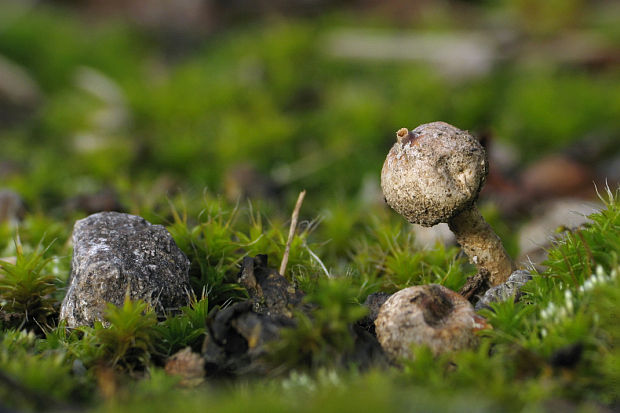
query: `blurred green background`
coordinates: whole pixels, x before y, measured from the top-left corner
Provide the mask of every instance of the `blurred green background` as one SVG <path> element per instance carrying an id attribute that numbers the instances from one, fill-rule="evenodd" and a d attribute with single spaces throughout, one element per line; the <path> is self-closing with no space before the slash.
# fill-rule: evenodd
<path id="1" fill-rule="evenodd" d="M 72 210 L 123 209 L 139 212 L 179 192 L 199 196 L 205 188 L 234 202 L 244 196 L 261 199 L 278 210 L 289 211 L 300 189 L 308 189 L 308 213 L 342 200 L 362 209 L 380 203 L 379 172 L 396 130 L 440 119 L 489 138 L 504 154 L 495 161 L 514 184 L 519 186 L 519 171 L 548 154 L 571 148 L 581 155 L 594 153 L 582 162 L 607 165 L 603 171 L 590 164 L 595 181 L 617 180 L 620 123 L 620 8 L 615 1 L 558 0 L 541 2 L 531 0 L 477 1 L 336 1 L 306 0 L 262 2 L 208 0 L 158 1 L 10 1 L 0 3 L 0 186 L 11 188 L 23 197 L 29 209 L 62 215 Z"/>
<path id="2" fill-rule="evenodd" d="M 617 408 L 620 358 L 617 349 L 618 256 L 617 195 L 620 167 L 620 3 L 613 0 L 256 0 L 0 0 L 0 258 L 16 260 L 23 241 L 26 257 L 47 258 L 45 271 L 22 271 L 53 291 L 39 305 L 54 320 L 71 270 L 70 230 L 76 218 L 101 210 L 124 210 L 164 224 L 193 263 L 190 272 L 196 294 L 207 291 L 203 310 L 241 299 L 244 293 L 236 281 L 244 255 L 267 254 L 275 267 L 283 255 L 291 211 L 300 190 L 307 189 L 286 275 L 318 304 L 313 320 L 286 337 L 281 358 L 297 368 L 299 358 L 308 357 L 319 366 L 337 367 L 361 302 L 375 291 L 392 292 L 407 286 L 434 282 L 457 291 L 476 270 L 447 236 L 428 239 L 385 206 L 379 184 L 382 164 L 399 128 L 442 120 L 478 135 L 490 154 L 490 173 L 481 196 L 481 210 L 514 258 L 527 252 L 523 239 L 544 253 L 558 225 L 579 227 L 551 250 L 547 270 L 527 287 L 531 303 L 507 301 L 486 314 L 494 327 L 481 348 L 438 359 L 422 352 L 401 372 L 371 373 L 319 371 L 314 380 L 294 371 L 287 379 L 249 387 L 241 381 L 217 399 L 217 388 L 194 399 L 176 389 L 176 383 L 163 373 L 164 354 L 147 363 L 151 379 L 120 387 L 119 396 L 135 402 L 118 404 L 113 390 L 108 396 L 93 352 L 102 348 L 96 336 L 68 336 L 62 324 L 44 338 L 16 331 L 2 330 L 0 365 L 28 386 L 67 400 L 92 403 L 108 398 L 108 411 L 208 405 L 236 411 L 242 402 L 256 410 L 360 410 L 360 406 L 397 410 L 459 411 L 465 403 L 479 410 L 562 411 L 562 399 L 581 401 Z M 192 337 L 198 352 L 205 324 L 180 333 L 173 328 L 190 319 L 174 316 L 158 324 L 180 346 L 167 348 L 165 358 Z M 565 214 L 596 198 L 595 183 L 608 200 L 591 208 L 608 209 L 589 223 L 568 221 Z M 548 358 L 583 342 L 583 361 L 565 370 Z M 567 302 L 571 288 L 578 301 L 560 322 L 543 315 Z M 583 288 L 596 266 L 603 283 L 591 296 Z M 20 277 L 6 278 L 2 304 L 20 304 L 8 292 Z M 543 262 L 541 256 L 527 256 L 525 268 Z M 12 192 L 16 192 L 26 206 L 17 213 Z M 85 360 L 88 375 L 79 372 L 79 360 Z"/>

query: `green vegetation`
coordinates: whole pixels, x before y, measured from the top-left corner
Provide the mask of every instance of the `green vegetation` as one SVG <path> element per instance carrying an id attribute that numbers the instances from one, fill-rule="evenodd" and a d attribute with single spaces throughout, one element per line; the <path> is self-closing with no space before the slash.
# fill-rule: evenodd
<path id="1" fill-rule="evenodd" d="M 15 243 L 16 255 L 15 264 L 0 260 L 0 296 L 2 300 L 3 320 L 0 321 L 8 327 L 24 328 L 28 329 L 37 328 L 42 329 L 48 326 L 48 319 L 54 312 L 54 301 L 52 296 L 56 289 L 55 278 L 52 274 L 47 273 L 46 266 L 53 259 L 49 258 L 45 259 L 40 243 L 31 254 L 25 255 L 20 239 L 16 238 Z"/>
<path id="2" fill-rule="evenodd" d="M 179 188 L 200 192 L 205 186 L 215 193 L 231 191 L 226 177 L 241 165 L 251 164 L 260 175 L 285 188 L 286 199 L 291 202 L 301 187 L 326 197 L 355 198 L 366 175 L 376 177 L 397 128 L 441 119 L 470 131 L 492 129 L 502 141 L 513 143 L 525 162 L 594 133 L 611 134 L 620 130 L 620 76 L 613 69 L 592 75 L 560 65 L 532 66 L 515 64 L 463 82 L 448 82 L 435 70 L 421 64 L 346 60 L 332 57 L 324 50 L 333 27 L 350 27 L 345 18 L 327 17 L 316 22 L 279 20 L 233 27 L 212 37 L 190 52 L 170 62 L 147 34 L 113 23 L 85 27 L 67 11 L 35 9 L 1 29 L 0 53 L 28 69 L 45 99 L 26 120 L 1 129 L 2 154 L 20 165 L 22 172 L 6 177 L 6 184 L 16 189 L 30 204 L 48 209 L 79 193 L 91 193 L 105 187 L 115 187 L 125 204 L 133 208 L 165 198 L 166 191 Z M 308 202 L 319 208 L 325 205 L 309 196 Z M 165 172 L 166 181 L 154 182 Z"/>
<path id="3" fill-rule="evenodd" d="M 298 326 L 283 331 L 279 340 L 272 345 L 271 352 L 272 362 L 286 366 L 290 369 L 299 368 L 311 368 L 316 369 L 321 366 L 337 366 L 342 364 L 347 352 L 353 348 L 353 338 L 349 329 L 351 324 L 356 322 L 366 314 L 367 310 L 356 301 L 358 292 L 350 280 L 342 279 L 330 280 L 323 278 L 314 285 L 314 292 L 307 296 L 307 301 L 316 306 L 309 316 L 301 312 L 296 314 Z"/>
<path id="4" fill-rule="evenodd" d="M 565 231 L 549 252 L 546 268 L 525 286 L 520 301 L 498 303 L 481 312 L 493 328 L 480 332 L 479 347 L 434 357 L 426 347 L 414 348 L 415 357 L 399 368 L 382 363 L 363 365 L 354 356 L 356 332 L 368 311 L 362 304 L 372 292 L 391 293 L 411 285 L 439 283 L 457 292 L 476 271 L 456 247 L 419 248 L 409 225 L 382 205 L 378 175 L 396 129 L 441 119 L 471 131 L 488 132 L 511 149 L 517 168 L 578 141 L 598 139 L 615 151 L 613 137 L 620 135 L 620 72 L 604 61 L 565 64 L 535 57 L 552 49 L 532 50 L 534 58 L 502 60 L 490 71 L 467 79 L 448 79 L 434 66 L 414 62 L 339 58 L 328 52 L 330 36 L 342 29 L 374 28 L 380 33 L 399 35 L 403 26 L 425 32 L 454 34 L 456 30 L 505 27 L 532 44 L 546 44 L 558 30 L 579 34 L 580 28 L 618 45 L 620 32 L 615 21 L 577 0 L 560 3 L 508 0 L 501 2 L 471 2 L 476 19 L 436 8 L 412 22 L 396 22 L 385 14 L 335 10 L 313 18 L 270 17 L 229 25 L 201 38 L 158 32 L 122 19 L 89 20 L 67 4 L 38 5 L 20 14 L 0 3 L 0 57 L 16 65 L 31 82 L 38 98 L 24 104 L 5 101 L 0 82 L 0 189 L 9 188 L 23 196 L 27 211 L 19 223 L 0 221 L 0 408 L 26 410 L 126 412 L 178 411 L 438 411 L 555 411 L 573 407 L 586 411 L 620 407 L 620 189 L 608 188 L 601 198 L 606 207 L 587 225 Z M 95 194 L 129 212 L 166 227 L 190 261 L 191 303 L 176 313 L 158 317 L 144 302 L 127 300 L 121 307 L 109 306 L 103 322 L 70 330 L 58 317 L 71 269 L 73 223 L 93 209 L 83 200 Z M 277 268 L 284 254 L 293 203 L 300 189 L 308 189 L 284 276 L 304 294 L 304 310 L 294 312 L 295 327 L 285 329 L 262 360 L 265 376 L 214 377 L 208 369 L 205 382 L 190 389 L 164 369 L 170 356 L 188 347 L 200 354 L 214 313 L 250 296 L 237 280 L 243 257 L 267 254 L 271 267 Z M 517 221 L 506 221 L 498 207 L 486 203 L 480 208 L 513 256 L 518 256 Z"/>
<path id="5" fill-rule="evenodd" d="M 232 402 L 252 404 L 257 410 L 294 408 L 312 412 L 323 402 L 335 410 L 347 399 L 351 410 L 377 405 L 397 411 L 419 401 L 420 410 L 458 409 L 459 403 L 472 402 L 482 411 L 540 408 L 557 399 L 584 406 L 618 403 L 617 383 L 620 378 L 620 354 L 616 322 L 620 314 L 616 299 L 620 298 L 620 237 L 620 190 L 606 195 L 606 209 L 591 216 L 592 224 L 569 232 L 551 249 L 546 271 L 533 277 L 520 301 L 499 303 L 482 312 L 494 328 L 483 331 L 479 348 L 433 357 L 428 348 L 416 348 L 414 360 L 407 361 L 402 370 L 394 368 L 362 371 L 343 357 L 352 346 L 351 325 L 367 313 L 360 303 L 370 291 L 389 291 L 424 282 L 440 282 L 457 290 L 474 270 L 462 260 L 454 258 L 454 250 L 409 251 L 410 260 L 398 259 L 407 239 L 399 225 L 385 225 L 366 228 L 365 240 L 378 247 L 370 253 L 366 247 L 351 250 L 347 272 L 328 278 L 309 255 L 300 255 L 290 278 L 309 293 L 306 300 L 313 308 L 309 314 L 296 313 L 297 328 L 284 330 L 281 339 L 273 344 L 267 362 L 274 374 L 260 381 L 241 377 L 231 384 L 209 382 L 191 390 L 178 390 L 175 377 L 167 377 L 162 369 L 167 357 L 188 345 L 199 352 L 206 329 L 211 294 L 221 302 L 243 299 L 240 286 L 229 282 L 236 267 L 221 267 L 223 278 L 206 280 L 203 289 L 206 295 L 179 313 L 158 321 L 144 303 L 128 301 L 121 307 L 109 306 L 106 317 L 107 328 L 100 324 L 68 331 L 63 324 L 38 328 L 35 334 L 3 325 L 0 369 L 31 392 L 53 398 L 56 403 L 82 403 L 87 407 L 100 400 L 102 409 L 114 409 L 193 408 L 205 403 L 228 410 Z M 270 227 L 264 228 L 252 210 L 247 221 L 228 220 L 219 236 L 233 243 L 236 238 L 247 244 L 238 234 L 260 230 L 277 258 L 284 250 L 280 232 Z M 179 244 L 191 249 L 194 244 L 183 242 L 188 233 L 201 234 L 200 230 L 177 221 L 169 225 Z M 238 262 L 247 252 L 238 246 L 222 252 L 215 264 Z M 6 392 L 2 398 L 12 405 L 38 407 L 18 393 Z M 37 262 L 45 252 L 37 248 L 19 258 L 25 262 Z M 195 249 L 194 261 L 209 260 L 210 251 Z M 426 269 L 435 278 L 404 278 L 411 271 L 424 274 Z M 14 290 L 2 289 L 0 295 L 5 307 Z M 419 395 L 444 393 L 451 396 L 444 401 Z M 36 297 L 50 297 L 47 287 L 32 294 Z M 371 238 L 380 231 L 387 238 L 385 242 Z M 230 211 L 213 209 L 220 216 L 231 217 Z M 300 250 L 306 233 L 302 231 L 296 244 Z M 58 304 L 48 300 L 45 308 L 58 308 Z M 108 380 L 116 384 L 110 394 Z M 379 260 L 374 272 L 367 269 Z M 30 230 L 26 225 L 20 231 L 25 234 Z M 211 222 L 204 213 L 199 219 Z M 26 313 L 13 306 L 10 311 Z M 243 215 L 240 206 L 234 212 Z"/>

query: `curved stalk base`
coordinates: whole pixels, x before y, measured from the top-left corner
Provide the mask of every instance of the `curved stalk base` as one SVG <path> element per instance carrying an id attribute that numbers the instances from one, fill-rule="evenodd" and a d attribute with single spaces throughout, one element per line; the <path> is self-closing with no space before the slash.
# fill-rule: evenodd
<path id="1" fill-rule="evenodd" d="M 515 268 L 513 261 L 508 255 L 501 241 L 481 215 L 476 207 L 474 206 L 453 217 L 448 223 L 450 228 L 455 234 L 457 241 L 468 256 L 471 262 L 480 268 L 484 268 L 488 270 L 490 274 L 490 283 L 494 286 L 506 281 Z"/>

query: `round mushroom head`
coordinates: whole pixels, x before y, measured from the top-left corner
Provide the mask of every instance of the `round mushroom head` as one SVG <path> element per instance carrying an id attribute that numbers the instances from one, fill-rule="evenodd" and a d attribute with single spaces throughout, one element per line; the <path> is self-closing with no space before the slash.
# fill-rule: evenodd
<path id="1" fill-rule="evenodd" d="M 411 131 L 404 128 L 397 131 L 397 140 L 388 154 L 383 166 L 381 176 L 381 185 L 387 204 L 410 222 L 428 226 L 447 221 L 465 209 L 470 207 L 476 200 L 488 173 L 488 164 L 485 150 L 476 138 L 468 133 L 444 122 L 435 122 L 421 125 Z"/>
<path id="2" fill-rule="evenodd" d="M 427 345 L 435 355 L 474 346 L 477 342 L 476 331 L 489 327 L 485 319 L 475 313 L 474 308 L 465 298 L 443 286 L 434 284 L 409 287 L 399 291 L 391 296 L 381 307 L 375 322 L 375 329 L 378 341 L 389 357 L 394 360 L 411 357 L 412 345 Z"/>

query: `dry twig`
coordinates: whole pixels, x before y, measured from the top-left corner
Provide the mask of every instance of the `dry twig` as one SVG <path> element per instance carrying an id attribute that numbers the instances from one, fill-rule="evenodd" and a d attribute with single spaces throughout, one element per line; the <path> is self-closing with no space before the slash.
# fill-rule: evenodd
<path id="1" fill-rule="evenodd" d="M 280 275 L 284 275 L 287 266 L 290 249 L 294 236 L 297 225 L 299 213 L 302 204 L 306 193 L 304 189 L 299 195 L 294 209 L 292 214 L 290 227 L 287 241 L 285 249 L 279 271 Z"/>

